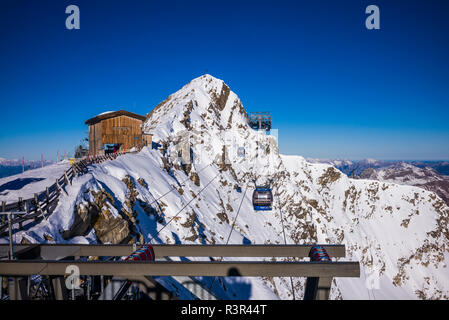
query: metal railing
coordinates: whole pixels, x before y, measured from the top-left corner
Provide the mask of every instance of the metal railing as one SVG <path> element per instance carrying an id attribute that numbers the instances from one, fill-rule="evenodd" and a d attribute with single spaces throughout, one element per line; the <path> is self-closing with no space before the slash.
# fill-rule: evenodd
<path id="1" fill-rule="evenodd" d="M 55 291 L 62 292 L 62 280 L 67 271 L 69 266 L 76 265 L 79 269 L 80 274 L 87 277 L 98 276 L 127 279 L 138 284 L 144 292 L 150 292 L 156 288 L 156 284 L 152 277 L 157 276 L 183 277 L 210 276 L 235 277 L 307 277 L 305 292 L 305 299 L 328 299 L 333 277 L 360 277 L 360 262 L 324 261 L 259 261 L 173 261 L 169 260 L 145 261 L 123 261 L 99 260 L 87 261 L 81 257 L 125 256 L 133 251 L 133 245 L 101 245 L 35 244 L 33 245 L 17 245 L 19 260 L 0 260 L 0 276 L 7 276 L 11 285 L 9 289 L 11 299 L 24 299 L 26 295 L 25 284 L 32 274 L 50 278 L 59 289 Z M 316 245 L 153 245 L 156 258 L 172 256 L 187 257 L 291 257 L 304 258 L 309 256 L 311 248 Z M 322 245 L 331 257 L 345 257 L 345 245 Z M 190 286 L 194 283 L 185 282 L 185 287 L 190 291 L 196 292 Z M 8 250 L 8 245 L 0 245 L 0 253 Z M 69 256 L 73 260 L 58 260 Z M 64 295 L 59 295 L 57 299 L 64 299 Z M 26 255 L 28 260 L 20 259 Z"/>

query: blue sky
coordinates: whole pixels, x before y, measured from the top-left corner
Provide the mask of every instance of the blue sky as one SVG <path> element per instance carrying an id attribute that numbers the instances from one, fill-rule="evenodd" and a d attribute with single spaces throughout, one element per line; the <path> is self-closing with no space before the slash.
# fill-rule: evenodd
<path id="1" fill-rule="evenodd" d="M 449 158 L 449 1 L 404 1 L 397 0 L 343 1 L 136 1 L 130 0 L 44 1 L 1 0 L 0 5 L 0 157 L 38 159 L 43 152 L 46 159 L 56 159 L 56 152 L 72 152 L 88 130 L 84 120 L 104 111 L 122 109 L 145 114 L 161 101 L 194 78 L 207 72 L 225 81 L 240 97 L 247 111 L 272 111 L 273 126 L 279 129 L 280 151 L 287 154 L 298 154 L 307 157 L 360 159 L 364 158 L 438 160 Z M 81 30 L 66 30 L 65 25 L 65 7 L 71 4 L 79 5 Z M 380 7 L 380 30 L 366 30 L 365 25 L 365 9 L 370 3 Z"/>

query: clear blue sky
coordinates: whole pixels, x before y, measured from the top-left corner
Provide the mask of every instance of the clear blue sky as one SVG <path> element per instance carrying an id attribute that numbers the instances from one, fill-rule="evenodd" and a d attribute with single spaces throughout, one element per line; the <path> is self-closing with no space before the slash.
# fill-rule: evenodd
<path id="1" fill-rule="evenodd" d="M 58 0 L 35 1 L 1 0 L 0 5 L 0 157 L 40 159 L 41 151 L 46 159 L 55 159 L 57 150 L 71 152 L 87 131 L 85 120 L 101 112 L 123 108 L 144 115 L 161 101 L 192 79 L 206 72 L 225 81 L 242 100 L 247 111 L 272 111 L 273 126 L 279 129 L 280 152 L 311 157 L 359 159 L 363 158 L 436 160 L 449 158 L 449 1 L 352 0 L 338 1 L 178 1 Z M 71 4 L 79 5 L 81 13 L 81 30 L 67 30 L 65 8 Z M 366 30 L 365 25 L 365 9 L 370 3 L 380 7 L 380 30 Z"/>

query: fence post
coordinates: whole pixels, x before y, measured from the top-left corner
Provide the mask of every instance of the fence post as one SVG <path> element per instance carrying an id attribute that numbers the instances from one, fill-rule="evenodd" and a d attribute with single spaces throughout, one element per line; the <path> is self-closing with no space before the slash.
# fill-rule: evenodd
<path id="1" fill-rule="evenodd" d="M 38 211 L 37 200 L 37 194 L 34 194 L 33 200 L 32 201 L 32 205 L 34 201 L 35 211 L 36 212 Z M 34 220 L 36 221 L 38 219 L 37 215 Z"/>
<path id="2" fill-rule="evenodd" d="M 2 201 L 2 207 L 1 211 L 3 212 L 7 211 L 5 209 L 6 205 L 5 201 Z M 1 216 L 2 222 L 3 223 L 7 222 L 6 221 L 5 217 L 7 216 L 3 215 Z"/>
<path id="3" fill-rule="evenodd" d="M 23 199 L 24 198 L 20 197 L 18 199 L 18 210 L 19 212 L 23 211 L 22 209 L 23 203 Z M 23 225 L 22 224 L 22 220 L 20 220 L 19 223 L 19 230 L 21 230 Z"/>
<path id="4" fill-rule="evenodd" d="M 38 201 L 38 197 L 37 193 L 34 193 L 34 200 L 36 208 L 36 212 L 40 211 L 41 214 L 45 216 L 40 206 Z M 38 219 L 38 215 L 35 219 L 36 220 Z"/>
<path id="5" fill-rule="evenodd" d="M 64 172 L 64 177 L 66 185 L 70 184 L 69 183 L 69 180 L 67 175 L 67 171 Z"/>
<path id="6" fill-rule="evenodd" d="M 36 212 L 38 209 L 38 202 L 37 193 L 34 193 L 34 200 L 36 208 Z"/>
<path id="7" fill-rule="evenodd" d="M 49 189 L 50 188 L 46 187 L 46 209 L 47 213 L 51 213 L 49 211 L 50 202 L 49 199 L 50 201 L 50 196 Z"/>

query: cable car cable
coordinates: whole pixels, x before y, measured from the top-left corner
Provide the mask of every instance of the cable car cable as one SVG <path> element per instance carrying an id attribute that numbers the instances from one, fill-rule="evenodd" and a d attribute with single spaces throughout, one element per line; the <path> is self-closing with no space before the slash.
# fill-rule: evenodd
<path id="1" fill-rule="evenodd" d="M 175 216 L 170 219 L 168 223 L 167 223 L 154 235 L 149 239 L 150 243 L 156 236 L 158 236 L 160 232 L 172 222 L 188 205 L 203 191 L 206 187 L 210 185 L 210 183 L 222 172 L 220 171 L 200 190 L 191 200 L 190 200 L 177 212 Z"/>
<path id="2" fill-rule="evenodd" d="M 170 193 L 174 190 L 175 190 L 175 187 L 172 186 L 171 189 L 147 205 L 151 205 L 156 202 L 162 198 L 166 195 Z M 196 173 L 198 174 L 200 173 L 208 167 L 212 165 L 212 163 L 209 164 L 204 167 L 199 171 Z M 191 178 L 189 177 L 188 177 L 180 183 L 181 186 Z"/>
<path id="3" fill-rule="evenodd" d="M 169 190 L 159 197 L 148 204 L 150 206 L 155 203 L 159 201 L 162 198 L 173 191 L 174 189 L 175 191 L 175 187 L 172 186 L 170 190 Z M 201 170 L 197 172 L 197 174 L 201 173 L 203 171 L 207 168 L 212 165 L 213 162 L 211 162 L 211 163 L 202 168 Z M 190 177 L 188 177 L 179 184 L 182 186 L 183 186 L 183 184 L 189 180 L 190 180 Z M 78 227 L 82 222 L 82 220 L 75 225 L 75 227 Z M 150 241 L 154 238 L 152 238 L 148 241 Z"/>
<path id="4" fill-rule="evenodd" d="M 237 219 L 242 205 L 243 201 L 245 198 L 246 192 L 248 188 L 249 184 L 249 183 L 248 183 L 243 194 L 242 199 L 239 206 L 238 210 L 232 225 L 231 228 L 231 230 L 228 236 L 226 243 L 226 245 L 228 244 L 232 233 Z"/>
<path id="5" fill-rule="evenodd" d="M 277 200 L 279 208 L 281 222 L 283 234 L 284 242 L 285 245 L 287 245 L 286 237 L 285 233 L 285 229 L 284 224 L 282 212 L 281 208 L 280 201 L 279 193 L 277 191 Z M 293 282 L 292 277 L 290 277 L 291 286 L 293 298 L 293 300 L 296 300 L 295 296 L 295 292 Z"/>
<path id="6" fill-rule="evenodd" d="M 245 198 L 246 192 L 248 188 L 250 182 L 248 182 L 245 189 L 244 193 L 243 193 L 241 201 L 236 215 L 234 219 L 233 223 L 231 227 L 231 230 L 228 236 L 226 243 L 226 245 L 228 245 L 231 235 L 234 229 L 235 224 L 239 214 L 243 201 Z M 215 275 L 214 279 L 210 285 L 208 290 L 211 290 L 212 286 L 217 278 Z M 222 261 L 223 257 L 220 257 L 219 261 Z"/>

